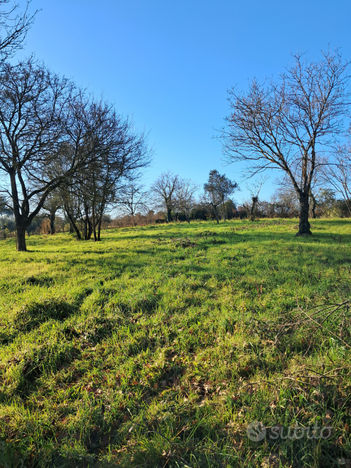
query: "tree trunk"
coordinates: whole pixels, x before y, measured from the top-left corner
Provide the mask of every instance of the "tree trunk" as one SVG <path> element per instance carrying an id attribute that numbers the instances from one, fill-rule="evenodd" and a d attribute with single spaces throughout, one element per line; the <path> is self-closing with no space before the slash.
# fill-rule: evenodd
<path id="1" fill-rule="evenodd" d="M 17 224 L 16 237 L 16 245 L 17 251 L 27 251 L 26 246 L 25 233 L 26 235 L 26 228 L 22 226 L 18 225 Z"/>
<path id="2" fill-rule="evenodd" d="M 217 224 L 219 224 L 219 219 L 217 207 L 214 207 L 215 217 Z"/>
<path id="3" fill-rule="evenodd" d="M 97 237 L 97 241 L 101 241 L 101 232 L 102 226 L 103 216 L 105 209 L 105 204 L 103 203 L 101 203 L 100 208 L 98 214 L 97 227 L 98 225 Z"/>
<path id="4" fill-rule="evenodd" d="M 300 202 L 300 207 L 299 226 L 299 230 L 297 234 L 296 233 L 297 236 L 304 235 L 312 235 L 312 233 L 310 229 L 309 216 L 309 195 L 305 193 L 301 193 L 299 194 Z"/>
<path id="5" fill-rule="evenodd" d="M 55 215 L 56 211 L 51 211 L 50 214 L 50 234 L 52 235 L 56 233 L 55 226 Z"/>
<path id="6" fill-rule="evenodd" d="M 20 206 L 17 188 L 15 174 L 13 171 L 11 174 L 11 184 L 13 204 L 15 218 L 16 230 L 16 247 L 17 251 L 26 251 L 26 242 L 25 238 L 26 230 L 29 227 L 30 223 L 25 224 L 23 221 L 23 209 L 24 201 L 22 207 L 22 216 L 20 210 Z M 28 202 L 26 207 L 29 208 Z"/>
<path id="7" fill-rule="evenodd" d="M 223 201 L 222 205 L 223 217 L 224 218 L 222 218 L 225 223 L 226 219 L 226 209 L 224 201 Z"/>
<path id="8" fill-rule="evenodd" d="M 171 222 L 172 218 L 171 211 L 171 209 L 167 208 L 167 222 Z"/>
<path id="9" fill-rule="evenodd" d="M 252 197 L 252 205 L 250 213 L 250 220 L 253 221 L 255 220 L 256 216 L 255 212 L 256 208 L 256 205 L 258 201 L 258 198 L 256 197 Z"/>
<path id="10" fill-rule="evenodd" d="M 70 223 L 70 233 L 72 228 L 76 235 L 77 240 L 81 240 L 81 236 L 80 232 L 73 219 L 68 210 L 66 208 L 66 213 Z"/>
<path id="11" fill-rule="evenodd" d="M 311 212 L 312 210 L 312 218 L 315 219 L 316 219 L 316 214 L 315 209 L 316 211 L 316 206 L 315 202 L 313 202 Z"/>
<path id="12" fill-rule="evenodd" d="M 100 241 L 101 241 L 101 229 L 102 219 L 100 219 L 98 225 L 98 229 L 97 240 Z"/>
<path id="13" fill-rule="evenodd" d="M 83 221 L 83 235 L 85 240 L 88 240 L 88 233 L 89 215 L 89 209 L 86 203 L 84 203 L 84 207 L 85 217 Z"/>
<path id="14" fill-rule="evenodd" d="M 92 209 L 92 222 L 93 232 L 94 242 L 98 241 L 97 240 L 96 226 L 95 211 L 94 201 L 93 200 Z"/>
<path id="15" fill-rule="evenodd" d="M 83 235 L 85 240 L 89 240 L 87 239 L 88 231 L 88 221 L 86 217 L 84 220 Z"/>
<path id="16" fill-rule="evenodd" d="M 310 194 L 312 202 L 311 213 L 312 211 L 312 218 L 315 219 L 316 217 L 316 212 L 315 212 L 317 204 L 316 199 L 313 194 L 311 190 Z"/>
<path id="17" fill-rule="evenodd" d="M 92 224 L 89 218 L 88 220 L 88 226 L 87 239 L 85 240 L 90 240 L 92 235 L 93 229 Z"/>

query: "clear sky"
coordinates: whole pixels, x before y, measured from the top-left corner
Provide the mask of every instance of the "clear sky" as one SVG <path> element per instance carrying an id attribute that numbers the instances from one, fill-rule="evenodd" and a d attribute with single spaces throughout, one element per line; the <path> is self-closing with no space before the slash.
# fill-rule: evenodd
<path id="1" fill-rule="evenodd" d="M 25 49 L 17 55 L 25 56 L 33 52 L 54 71 L 74 79 L 77 84 L 86 87 L 98 97 L 103 96 L 113 102 L 120 113 L 131 115 L 137 128 L 150 133 L 149 140 L 155 151 L 152 167 L 147 170 L 144 180 L 147 186 L 162 172 L 168 170 L 195 181 L 202 187 L 211 169 L 216 169 L 240 183 L 242 167 L 234 165 L 225 166 L 221 159 L 221 144 L 213 138 L 228 112 L 227 89 L 234 85 L 245 91 L 249 79 L 256 77 L 260 80 L 272 75 L 277 76 L 291 61 L 291 53 L 306 52 L 310 58 L 320 58 L 320 50 L 340 47 L 344 58 L 351 59 L 350 23 L 351 13 L 351 0 L 131 0 L 32 0 L 31 10 L 41 9 L 28 35 Z M 274 180 L 279 174 L 275 171 L 262 190 L 262 198 L 268 198 L 274 189 Z M 242 190 L 233 197 L 239 201 L 248 196 L 243 182 Z"/>

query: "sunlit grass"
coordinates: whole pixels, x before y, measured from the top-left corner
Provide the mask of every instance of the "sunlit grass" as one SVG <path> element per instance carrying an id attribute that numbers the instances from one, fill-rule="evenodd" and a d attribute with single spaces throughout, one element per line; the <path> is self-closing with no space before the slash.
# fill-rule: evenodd
<path id="1" fill-rule="evenodd" d="M 351 224 L 349 220 L 312 220 L 312 238 L 295 238 L 297 220 L 268 220 L 255 222 L 198 223 L 130 228 L 104 231 L 102 243 L 78 242 L 67 234 L 29 237 L 27 253 L 17 253 L 12 239 L 0 242 L 0 338 L 1 342 L 0 435 L 2 442 L 0 466 L 136 466 L 151 467 L 276 466 L 302 466 L 307 467 L 338 466 L 338 458 L 347 458 L 351 450 L 349 435 L 351 420 L 349 363 L 350 317 L 346 309 L 340 326 L 331 318 L 325 322 L 327 330 L 302 328 L 276 337 L 284 321 L 293 319 L 293 310 L 344 302 L 351 297 Z M 331 425 L 334 431 L 327 440 L 311 439 L 250 442 L 245 429 L 251 421 L 261 421 L 268 427 L 280 424 L 286 428 L 293 426 Z"/>

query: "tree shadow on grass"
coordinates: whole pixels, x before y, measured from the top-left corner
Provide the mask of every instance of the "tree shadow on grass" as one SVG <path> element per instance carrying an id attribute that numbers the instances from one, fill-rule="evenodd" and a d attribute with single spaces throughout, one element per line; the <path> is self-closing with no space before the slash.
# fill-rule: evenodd
<path id="1" fill-rule="evenodd" d="M 13 323 L 17 331 L 22 332 L 28 332 L 39 326 L 43 323 L 51 319 L 62 321 L 66 319 L 78 311 L 85 298 L 92 294 L 93 289 L 89 288 L 84 288 L 75 298 L 72 303 L 59 299 L 48 299 L 43 301 L 30 303 L 17 312 L 13 319 Z"/>
<path id="2" fill-rule="evenodd" d="M 286 242 L 303 245 L 308 244 L 326 244 L 335 246 L 335 245 L 351 243 L 351 234 L 342 234 L 330 232 L 326 233 L 317 232 L 310 236 L 298 237 L 294 234 L 283 232 L 267 232 L 269 231 L 262 232 L 246 230 L 248 231 L 240 231 L 236 233 L 219 233 L 217 237 L 235 241 L 232 243 L 249 242 L 269 242 L 271 241 Z"/>
<path id="3" fill-rule="evenodd" d="M 51 319 L 62 321 L 64 320 L 73 314 L 78 310 L 78 304 L 74 303 L 72 304 L 66 301 L 57 299 L 48 299 L 43 301 L 30 303 L 20 309 L 15 315 L 13 321 L 14 326 L 18 332 L 28 332 L 39 326 L 43 323 Z"/>
<path id="4" fill-rule="evenodd" d="M 27 333 L 38 327 L 42 324 L 50 320 L 54 320 L 63 321 L 72 315 L 78 312 L 81 305 L 87 296 L 89 296 L 94 290 L 90 288 L 84 288 L 74 299 L 72 303 L 65 300 L 55 298 L 38 301 L 32 301 L 25 305 L 15 313 L 12 319 L 0 334 L 0 344 L 5 345 L 11 342 L 21 333 Z"/>
<path id="5" fill-rule="evenodd" d="M 21 374 L 14 392 L 21 397 L 25 397 L 37 389 L 37 380 L 41 377 L 44 372 L 54 374 L 58 371 L 59 367 L 63 365 L 68 366 L 71 362 L 79 357 L 81 353 L 81 350 L 67 343 L 66 345 L 58 345 L 48 349 L 46 348 L 41 348 L 35 351 L 23 362 L 17 365 L 21 367 Z"/>

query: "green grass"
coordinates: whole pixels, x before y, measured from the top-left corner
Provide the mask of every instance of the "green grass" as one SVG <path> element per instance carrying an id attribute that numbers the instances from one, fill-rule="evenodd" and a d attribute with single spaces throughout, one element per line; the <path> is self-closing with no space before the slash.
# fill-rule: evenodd
<path id="1" fill-rule="evenodd" d="M 68 235 L 34 236 L 28 239 L 28 253 L 16 253 L 13 239 L 0 241 L 0 467 L 239 467 L 340 467 L 340 458 L 351 459 L 350 429 L 351 423 L 350 331 L 351 315 L 347 304 L 322 321 L 322 307 L 350 300 L 351 286 L 351 221 L 334 219 L 312 221 L 313 237 L 295 238 L 297 220 L 237 221 L 217 224 L 209 223 L 175 224 L 104 231 L 101 243 L 77 241 Z M 289 427 L 332 426 L 329 438 L 271 439 L 271 428 L 262 442 L 251 442 L 245 430 L 252 421 L 261 421 L 268 429 L 281 424 L 285 435 Z M 309 321 L 303 311 L 313 315 L 315 322 Z"/>

